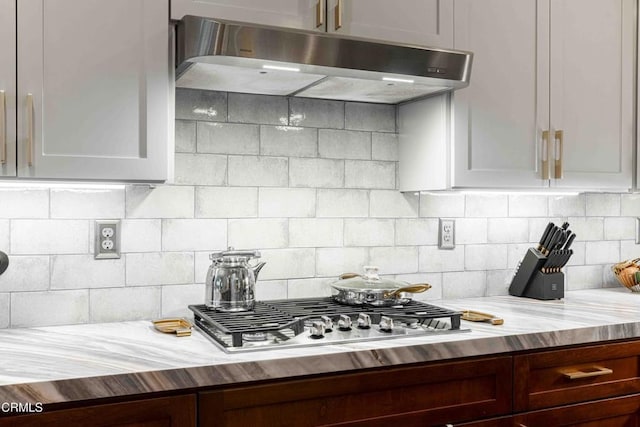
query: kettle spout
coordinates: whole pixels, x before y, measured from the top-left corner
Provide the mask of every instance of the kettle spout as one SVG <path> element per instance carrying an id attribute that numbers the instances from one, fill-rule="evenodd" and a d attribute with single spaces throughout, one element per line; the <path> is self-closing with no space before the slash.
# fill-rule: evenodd
<path id="1" fill-rule="evenodd" d="M 261 262 L 251 268 L 254 274 L 255 279 L 257 280 L 259 272 L 263 268 L 266 263 L 267 262 Z"/>

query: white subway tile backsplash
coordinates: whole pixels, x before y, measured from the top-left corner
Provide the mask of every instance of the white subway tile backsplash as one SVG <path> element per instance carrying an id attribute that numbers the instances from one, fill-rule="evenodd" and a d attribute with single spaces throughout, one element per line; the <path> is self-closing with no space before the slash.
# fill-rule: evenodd
<path id="1" fill-rule="evenodd" d="M 258 188 L 244 187 L 196 187 L 195 214 L 196 218 L 233 218 L 254 217 L 258 217 Z"/>
<path id="2" fill-rule="evenodd" d="M 318 129 L 308 128 L 284 126 L 266 126 L 264 125 L 260 127 L 260 154 L 270 156 L 307 157 L 317 157 L 318 153 Z"/>
<path id="3" fill-rule="evenodd" d="M 635 239 L 636 227 L 636 219 L 629 217 L 608 217 L 604 219 L 604 240 L 628 240 Z"/>
<path id="4" fill-rule="evenodd" d="M 126 214 L 127 218 L 193 218 L 194 214 L 194 188 L 185 186 L 160 186 L 153 188 L 142 185 L 134 185 L 126 187 Z"/>
<path id="5" fill-rule="evenodd" d="M 621 210 L 621 195 L 619 194 L 593 193 L 595 194 L 586 194 L 586 216 L 605 216 L 609 217 L 614 216 L 620 216 Z"/>
<path id="6" fill-rule="evenodd" d="M 331 295 L 331 291 L 330 282 L 336 279 L 316 278 L 311 279 L 302 279 L 288 280 L 288 287 L 287 292 L 288 298 L 303 298 L 326 297 Z"/>
<path id="7" fill-rule="evenodd" d="M 261 124 L 284 125 L 288 125 L 288 102 L 286 97 L 258 95 L 237 93 L 228 93 L 228 122 L 235 122 Z"/>
<path id="8" fill-rule="evenodd" d="M 57 189 L 55 188 L 50 190 L 50 202 L 51 218 L 66 219 L 89 218 L 123 218 L 125 214 L 125 193 L 124 189 L 106 189 L 102 190 L 86 189 Z"/>
<path id="9" fill-rule="evenodd" d="M 636 193 L 632 194 L 621 194 L 621 215 L 624 216 L 640 217 L 640 194 Z"/>
<path id="10" fill-rule="evenodd" d="M 585 264 L 613 264 L 620 261 L 620 241 L 598 241 L 596 242 L 586 242 L 585 255 Z"/>
<path id="11" fill-rule="evenodd" d="M 192 153 L 196 151 L 196 121 L 186 120 L 175 120 L 175 151 L 181 153 Z"/>
<path id="12" fill-rule="evenodd" d="M 482 195 L 468 194 L 466 195 L 465 210 L 465 216 L 470 217 L 506 217 L 508 214 L 508 196 L 504 195 Z"/>
<path id="13" fill-rule="evenodd" d="M 344 223 L 343 219 L 317 218 L 291 218 L 289 221 L 289 247 L 331 247 L 342 246 L 344 241 L 343 236 Z"/>
<path id="14" fill-rule="evenodd" d="M 486 277 L 486 273 L 483 271 L 466 271 L 462 272 L 447 272 L 443 273 L 443 298 L 464 298 L 485 296 L 487 290 Z"/>
<path id="15" fill-rule="evenodd" d="M 140 253 L 126 254 L 126 286 L 150 286 L 174 284 L 190 284 L 194 283 L 194 253 L 169 252 L 161 253 Z"/>
<path id="16" fill-rule="evenodd" d="M 640 258 L 640 244 L 635 244 L 635 241 L 631 240 L 631 241 L 624 240 L 620 242 L 621 247 L 620 248 L 620 260 L 618 261 Z"/>
<path id="17" fill-rule="evenodd" d="M 275 157 L 241 156 L 229 156 L 228 160 L 229 168 L 229 185 L 234 186 L 257 186 L 268 187 L 272 186 L 281 187 L 286 187 L 288 179 L 288 162 L 287 158 Z"/>
<path id="18" fill-rule="evenodd" d="M 510 269 L 506 270 L 491 270 L 487 271 L 487 281 L 486 296 L 490 296 L 509 295 L 508 290 L 510 286 L 514 271 Z"/>
<path id="19" fill-rule="evenodd" d="M 74 290 L 43 292 L 17 292 L 11 294 L 11 327 L 31 327 L 86 323 L 89 321 L 89 290 Z"/>
<path id="20" fill-rule="evenodd" d="M 395 162 L 368 161 L 352 160 L 345 160 L 345 187 L 350 188 L 387 189 L 395 189 L 396 173 Z"/>
<path id="21" fill-rule="evenodd" d="M 228 241 L 229 245 L 238 249 L 255 249 L 284 248 L 288 246 L 288 220 L 284 219 L 230 219 L 228 222 Z"/>
<path id="22" fill-rule="evenodd" d="M 89 221 L 85 220 L 11 220 L 11 245 L 10 254 L 75 254 L 88 253 L 89 227 Z"/>
<path id="23" fill-rule="evenodd" d="M 32 218 L 48 218 L 49 214 L 49 189 L 23 188 L 2 188 L 0 191 L 0 218 L 19 218 L 23 219 Z"/>
<path id="24" fill-rule="evenodd" d="M 316 217 L 367 217 L 369 214 L 369 192 L 365 190 L 336 189 L 332 190 L 325 190 L 319 189 L 317 194 L 318 200 Z"/>
<path id="25" fill-rule="evenodd" d="M 395 161 L 399 161 L 399 144 L 398 135 L 394 133 L 382 133 L 372 132 L 372 154 L 371 156 L 373 160 Z"/>
<path id="26" fill-rule="evenodd" d="M 567 220 L 570 224 L 570 228 L 576 235 L 575 241 L 598 241 L 604 239 L 604 218 L 600 217 L 571 217 Z"/>
<path id="27" fill-rule="evenodd" d="M 549 215 L 554 216 L 584 216 L 586 211 L 585 196 L 583 193 L 578 195 L 556 196 L 549 196 Z"/>
<path id="28" fill-rule="evenodd" d="M 419 301 L 433 301 L 442 299 L 442 273 L 413 273 L 411 274 L 400 274 L 395 276 L 396 280 L 407 282 L 409 284 L 428 284 L 432 286 L 431 289 L 421 293 L 416 293 L 411 295 L 411 299 Z"/>
<path id="29" fill-rule="evenodd" d="M 462 271 L 464 268 L 464 261 L 465 253 L 463 246 L 459 246 L 451 250 L 442 250 L 435 246 L 421 246 L 419 249 L 419 271 L 424 272 Z"/>
<path id="30" fill-rule="evenodd" d="M 120 287 L 125 286 L 125 264 L 124 259 L 113 259 L 95 260 L 92 255 L 57 255 L 51 257 L 51 289 L 78 289 L 91 288 Z"/>
<path id="31" fill-rule="evenodd" d="M 215 249 L 217 250 L 215 251 L 195 252 L 194 256 L 195 270 L 195 283 L 201 284 L 205 283 L 208 270 L 212 263 L 210 259 L 210 254 L 213 252 L 217 252 L 228 249 L 226 248 L 223 247 Z"/>
<path id="32" fill-rule="evenodd" d="M 292 187 L 307 187 L 330 188 L 343 187 L 345 179 L 344 174 L 344 160 L 322 159 L 313 159 L 291 158 L 289 162 L 289 185 Z"/>
<path id="33" fill-rule="evenodd" d="M 397 219 L 395 223 L 396 233 L 396 237 L 395 244 L 402 246 L 407 245 L 411 246 L 432 245 L 436 245 L 438 242 L 438 228 L 439 224 L 437 219 L 430 219 L 423 218 L 419 219 Z"/>
<path id="34" fill-rule="evenodd" d="M 188 305 L 201 304 L 205 303 L 205 286 L 202 284 L 196 284 L 192 285 L 167 285 L 161 287 L 161 315 L 163 318 L 168 317 L 186 317 L 188 318 L 193 316 L 193 312 L 188 309 Z"/>
<path id="35" fill-rule="evenodd" d="M 368 265 L 369 252 L 367 248 L 342 248 L 320 248 L 316 249 L 316 276 L 323 277 L 336 277 L 343 273 L 350 272 L 358 273 L 363 272 L 364 265 Z"/>
<path id="36" fill-rule="evenodd" d="M 348 102 L 345 106 L 345 128 L 357 130 L 387 132 L 396 132 L 396 110 L 394 106 L 385 104 L 362 103 L 352 102 Z"/>
<path id="37" fill-rule="evenodd" d="M 222 155 L 208 154 L 175 153 L 175 181 L 177 184 L 202 185 L 225 185 L 227 176 L 227 157 Z"/>
<path id="38" fill-rule="evenodd" d="M 374 247 L 369 250 L 369 265 L 378 266 L 381 274 L 417 273 L 418 269 L 418 246 L 410 246 L 400 247 Z"/>
<path id="39" fill-rule="evenodd" d="M 212 122 L 198 122 L 197 131 L 197 152 L 202 153 L 233 154 L 242 154 L 255 155 L 259 154 L 260 137 L 259 126 L 252 124 L 218 123 Z"/>
<path id="40" fill-rule="evenodd" d="M 0 292 L 20 292 L 48 290 L 50 281 L 49 262 L 49 256 L 9 256 L 9 265 L 7 269 L 0 277 Z"/>
<path id="41" fill-rule="evenodd" d="M 588 289 L 601 288 L 603 283 L 603 265 L 587 265 L 585 266 L 569 266 L 565 268 L 565 291 L 570 291 L 584 289 Z"/>
<path id="42" fill-rule="evenodd" d="M 215 248 L 223 247 L 227 247 L 227 221 L 223 219 L 165 219 L 162 224 L 162 251 L 192 251 L 215 250 Z"/>
<path id="43" fill-rule="evenodd" d="M 463 217 L 465 214 L 465 196 L 461 194 L 420 194 L 420 217 Z"/>
<path id="44" fill-rule="evenodd" d="M 488 242 L 488 218 L 457 218 L 455 221 L 455 229 L 454 236 L 456 245 L 467 244 L 479 244 Z"/>
<path id="45" fill-rule="evenodd" d="M 92 322 L 113 322 L 127 320 L 145 320 L 159 318 L 161 311 L 161 287 L 148 286 L 149 287 L 103 289 L 90 289 L 90 314 Z"/>
<path id="46" fill-rule="evenodd" d="M 340 159 L 371 159 L 371 133 L 367 132 L 329 129 L 320 129 L 318 132 L 318 152 L 320 157 Z"/>
<path id="47" fill-rule="evenodd" d="M 267 264 L 263 267 L 258 276 L 260 280 L 288 279 L 307 278 L 314 277 L 315 273 L 315 248 L 300 248 L 296 249 L 270 249 L 261 251 L 261 260 Z"/>
<path id="48" fill-rule="evenodd" d="M 341 101 L 325 100 L 293 97 L 289 99 L 289 121 L 292 126 L 297 126 L 340 129 L 344 128 L 345 103 Z"/>
<path id="49" fill-rule="evenodd" d="M 287 294 L 288 286 L 287 280 L 280 280 L 264 281 L 259 279 L 256 284 L 255 291 L 255 296 L 256 300 L 261 301 L 284 299 L 288 298 Z"/>
<path id="50" fill-rule="evenodd" d="M 10 293 L 0 293 L 0 328 L 6 328 L 10 326 Z"/>
<path id="51" fill-rule="evenodd" d="M 485 245 L 465 245 L 465 260 L 464 269 L 469 271 L 478 270 L 488 270 L 507 269 L 507 246 L 502 244 L 489 244 Z"/>
<path id="52" fill-rule="evenodd" d="M 345 219 L 344 242 L 345 246 L 389 246 L 394 244 L 395 235 L 394 228 L 394 220 L 390 219 Z"/>
<path id="53" fill-rule="evenodd" d="M 161 250 L 161 220 L 157 219 L 126 219 L 121 222 L 121 253 L 134 252 L 157 252 Z"/>
<path id="54" fill-rule="evenodd" d="M 176 96 L 175 115 L 176 119 L 207 121 L 226 121 L 227 117 L 227 93 L 211 91 L 176 88 Z"/>
<path id="55" fill-rule="evenodd" d="M 488 243 L 514 243 L 527 242 L 529 237 L 529 221 L 525 218 L 488 218 Z"/>
<path id="56" fill-rule="evenodd" d="M 259 204 L 258 213 L 260 218 L 275 217 L 311 217 L 315 216 L 316 208 L 316 190 L 304 188 L 261 188 L 259 191 Z"/>
<path id="57" fill-rule="evenodd" d="M 10 253 L 10 220 L 0 220 L 0 250 L 6 253 Z"/>
<path id="58" fill-rule="evenodd" d="M 546 217 L 548 214 L 548 197 L 544 195 L 509 195 L 508 200 L 509 205 L 508 208 L 510 217 Z"/>
<path id="59" fill-rule="evenodd" d="M 417 217 L 419 210 L 419 196 L 412 193 L 401 193 L 395 190 L 371 190 L 370 195 L 370 217 L 392 218 Z"/>

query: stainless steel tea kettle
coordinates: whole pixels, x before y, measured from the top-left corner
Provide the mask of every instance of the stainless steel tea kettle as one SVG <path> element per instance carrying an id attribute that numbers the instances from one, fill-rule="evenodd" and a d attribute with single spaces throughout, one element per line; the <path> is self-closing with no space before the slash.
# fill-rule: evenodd
<path id="1" fill-rule="evenodd" d="M 207 307 L 222 311 L 247 311 L 253 309 L 255 302 L 255 284 L 259 272 L 266 263 L 262 261 L 254 266 L 249 265 L 249 260 L 260 258 L 260 252 L 256 250 L 235 251 L 233 247 L 229 247 L 226 251 L 217 252 L 210 255 L 212 263 L 208 270 L 206 281 L 206 298 L 205 303 Z"/>

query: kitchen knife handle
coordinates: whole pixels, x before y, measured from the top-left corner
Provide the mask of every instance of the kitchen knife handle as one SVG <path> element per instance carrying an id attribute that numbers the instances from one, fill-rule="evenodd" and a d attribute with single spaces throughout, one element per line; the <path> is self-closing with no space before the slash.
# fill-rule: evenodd
<path id="1" fill-rule="evenodd" d="M 342 21 L 343 9 L 343 0 L 337 0 L 337 2 L 336 6 L 334 10 L 334 15 L 335 31 L 337 31 L 342 27 L 343 19 Z"/>
<path id="2" fill-rule="evenodd" d="M 567 241 L 564 245 L 563 249 L 567 250 L 567 248 L 568 250 L 576 237 L 576 234 L 574 233 L 572 233 L 569 237 Z"/>
<path id="3" fill-rule="evenodd" d="M 558 129 L 555 133 L 555 142 L 556 140 L 555 149 L 555 179 L 563 179 L 563 169 L 562 165 L 563 153 L 563 131 Z"/>
<path id="4" fill-rule="evenodd" d="M 593 366 L 592 368 L 588 368 L 584 370 L 577 370 L 563 373 L 564 377 L 570 380 L 573 380 L 613 374 L 613 370 L 609 368 L 597 366 Z"/>
<path id="5" fill-rule="evenodd" d="M 6 164 L 6 112 L 5 91 L 0 89 L 0 165 Z"/>
<path id="6" fill-rule="evenodd" d="M 26 98 L 27 118 L 27 139 L 26 154 L 27 162 L 29 167 L 33 166 L 33 154 L 34 132 L 34 115 L 33 94 L 28 93 Z"/>
<path id="7" fill-rule="evenodd" d="M 542 132 L 542 180 L 546 180 L 550 179 L 549 168 L 549 132 L 550 131 L 546 130 Z"/>
<path id="8" fill-rule="evenodd" d="M 316 28 L 318 28 L 324 25 L 325 21 L 325 1 L 327 0 L 318 0 L 316 6 Z"/>

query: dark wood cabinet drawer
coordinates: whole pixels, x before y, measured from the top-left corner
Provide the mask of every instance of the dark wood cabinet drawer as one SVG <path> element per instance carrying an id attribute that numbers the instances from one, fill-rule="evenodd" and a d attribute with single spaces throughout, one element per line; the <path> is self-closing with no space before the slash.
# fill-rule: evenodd
<path id="1" fill-rule="evenodd" d="M 511 408 L 512 381 L 512 357 L 506 356 L 469 361 L 442 363 L 411 367 L 383 369 L 358 373 L 327 376 L 199 393 L 199 419 L 201 427 L 212 426 L 293 426 L 297 427 L 322 425 L 359 426 L 379 426 L 400 425 L 404 427 L 442 425 L 510 414 Z"/>
<path id="2" fill-rule="evenodd" d="M 640 392 L 640 341 L 620 343 L 550 351 L 514 357 L 514 410 L 525 411 L 623 395 Z"/>

